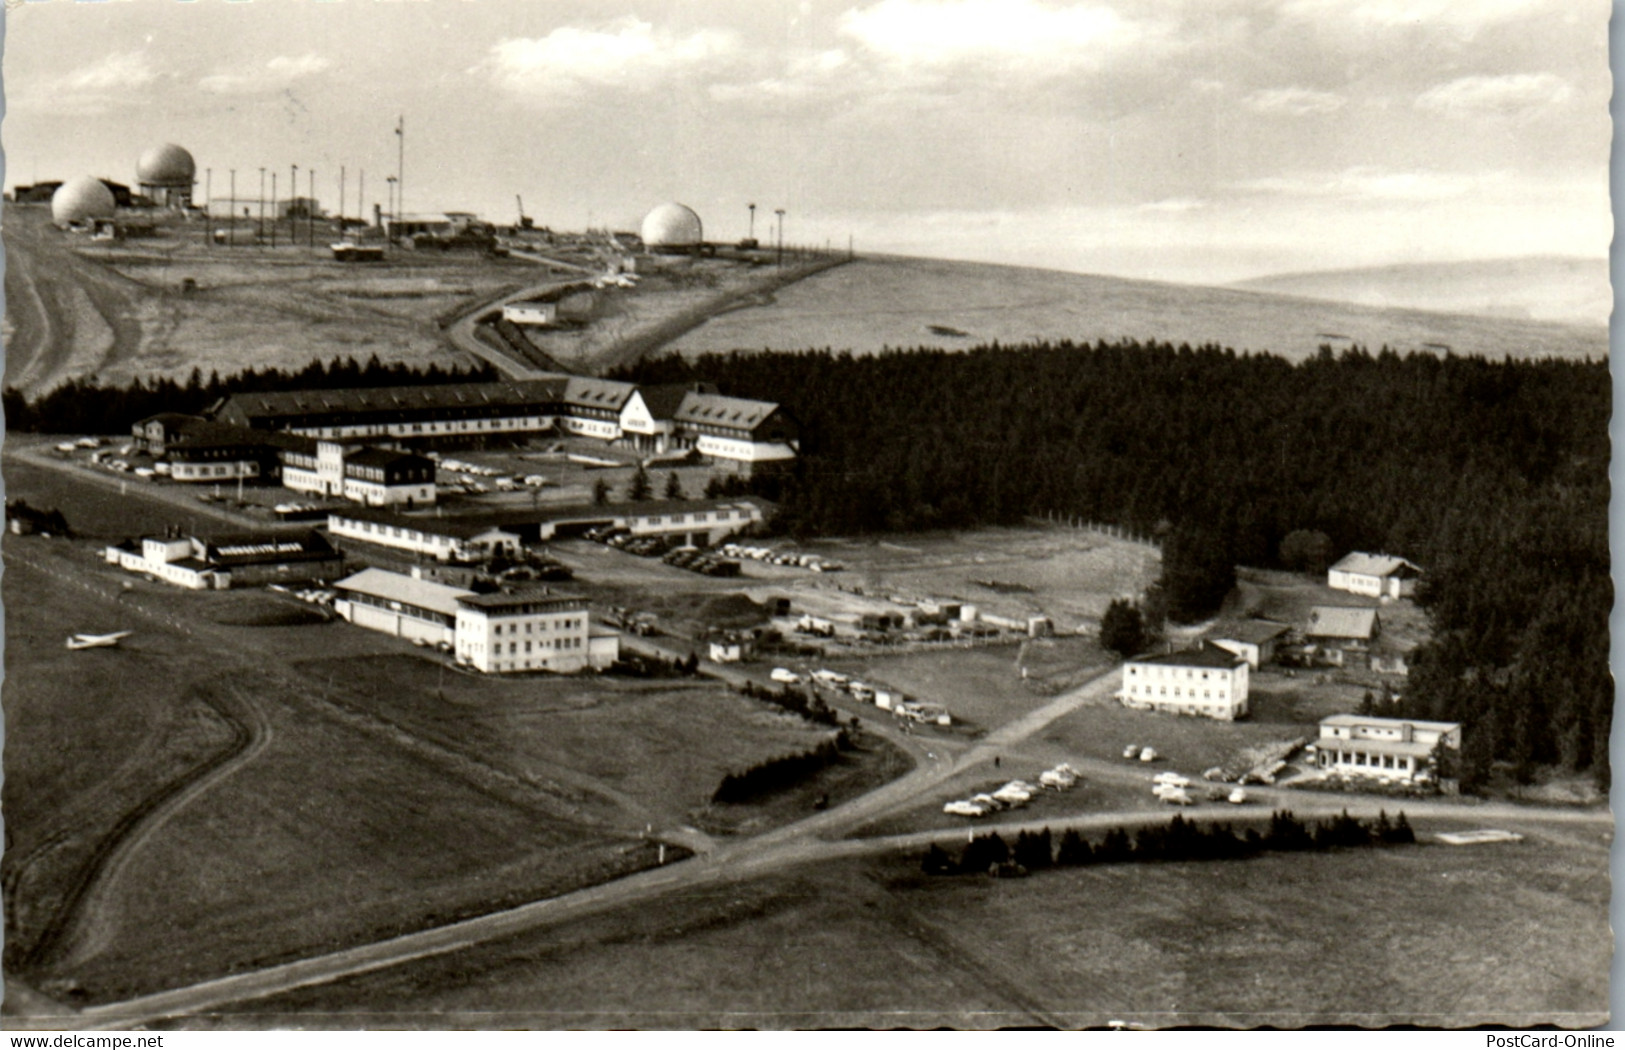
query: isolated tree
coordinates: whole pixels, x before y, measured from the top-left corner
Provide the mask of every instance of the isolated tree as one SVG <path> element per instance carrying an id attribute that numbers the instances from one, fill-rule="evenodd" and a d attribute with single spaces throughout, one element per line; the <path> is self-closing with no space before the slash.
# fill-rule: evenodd
<path id="1" fill-rule="evenodd" d="M 1143 651 L 1148 640 L 1142 615 L 1137 606 L 1127 600 L 1117 599 L 1110 603 L 1102 619 L 1100 636 L 1101 644 L 1108 650 L 1124 658 L 1131 657 Z"/>
<path id="2" fill-rule="evenodd" d="M 604 505 L 609 502 L 610 492 L 610 488 L 607 482 L 602 478 L 598 478 L 593 485 L 593 504 L 600 506 Z"/>
<path id="3" fill-rule="evenodd" d="M 629 502 L 640 502 L 650 500 L 652 493 L 652 486 L 647 473 L 641 463 L 640 463 L 628 486 L 626 498 Z"/>
<path id="4" fill-rule="evenodd" d="M 1319 575 L 1325 572 L 1331 562 L 1332 540 L 1322 531 L 1298 529 L 1288 533 L 1281 542 L 1279 552 L 1280 561 L 1286 568 L 1312 575 Z"/>
<path id="5" fill-rule="evenodd" d="M 668 473 L 663 495 L 665 499 L 680 500 L 685 498 L 681 480 L 676 470 L 672 470 Z"/>

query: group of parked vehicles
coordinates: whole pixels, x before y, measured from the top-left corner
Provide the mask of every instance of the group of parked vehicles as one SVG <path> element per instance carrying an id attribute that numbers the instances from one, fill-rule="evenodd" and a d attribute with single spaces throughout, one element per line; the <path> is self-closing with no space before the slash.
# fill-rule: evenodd
<path id="1" fill-rule="evenodd" d="M 958 816 L 979 817 L 1009 809 L 1019 808 L 1029 803 L 1034 796 L 1045 790 L 1066 791 L 1083 778 L 1070 764 L 1062 763 L 1041 773 L 1036 784 L 1020 779 L 1012 780 L 992 792 L 980 793 L 968 799 L 951 801 L 943 806 L 944 813 Z"/>
<path id="2" fill-rule="evenodd" d="M 744 558 L 770 564 L 806 568 L 815 572 L 840 571 L 844 565 L 826 559 L 819 555 L 732 543 L 727 543 L 718 549 L 718 553 L 727 558 Z"/>

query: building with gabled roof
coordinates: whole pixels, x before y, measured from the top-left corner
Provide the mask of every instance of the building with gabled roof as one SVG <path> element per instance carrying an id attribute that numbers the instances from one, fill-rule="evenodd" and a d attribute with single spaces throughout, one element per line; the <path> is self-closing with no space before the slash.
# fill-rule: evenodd
<path id="1" fill-rule="evenodd" d="M 1419 566 L 1400 556 L 1359 552 L 1349 553 L 1329 568 L 1327 584 L 1330 588 L 1373 597 L 1396 599 L 1413 595 L 1421 570 Z"/>
<path id="2" fill-rule="evenodd" d="M 1379 611 L 1371 607 L 1313 606 L 1310 611 L 1301 632 L 1309 648 L 1308 655 L 1315 661 L 1341 667 L 1352 658 L 1362 662 L 1367 659 L 1366 655 L 1382 633 Z"/>
<path id="3" fill-rule="evenodd" d="M 454 644 L 458 599 L 474 592 L 377 568 L 367 568 L 336 583 L 335 612 L 352 623 L 388 634 L 448 647 Z"/>
<path id="4" fill-rule="evenodd" d="M 1289 625 L 1261 619 L 1253 619 L 1217 628 L 1208 635 L 1209 643 L 1244 658 L 1253 671 L 1273 661 L 1278 643 L 1291 629 Z"/>
<path id="5" fill-rule="evenodd" d="M 1243 717 L 1248 713 L 1249 661 L 1234 653 L 1215 646 L 1205 646 L 1199 649 L 1137 656 L 1125 662 L 1119 700 L 1129 708 L 1199 716 L 1228 721 Z"/>

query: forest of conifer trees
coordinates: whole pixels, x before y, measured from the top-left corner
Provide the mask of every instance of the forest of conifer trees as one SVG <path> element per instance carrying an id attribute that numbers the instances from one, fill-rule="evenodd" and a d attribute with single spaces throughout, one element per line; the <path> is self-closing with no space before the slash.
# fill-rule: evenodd
<path id="1" fill-rule="evenodd" d="M 1613 690 L 1607 662 L 1611 590 L 1607 522 L 1611 380 L 1603 361 L 1505 360 L 1355 350 L 1294 363 L 1264 354 L 1123 342 L 982 347 L 963 354 L 921 349 L 861 357 L 824 351 L 669 357 L 643 363 L 620 375 L 644 383 L 711 381 L 728 394 L 779 402 L 802 425 L 802 455 L 791 474 L 752 482 L 761 494 L 781 501 L 780 528 L 799 534 L 853 534 L 1012 523 L 1049 511 L 1164 536 L 1164 597 L 1173 616 L 1190 621 L 1212 613 L 1234 565 L 1278 566 L 1282 540 L 1297 529 L 1324 532 L 1335 550 L 1402 553 L 1426 568 L 1418 599 L 1432 617 L 1433 639 L 1416 653 L 1400 714 L 1467 722 L 1462 774 L 1466 784 L 1481 782 L 1496 760 L 1525 780 L 1540 764 L 1594 772 L 1605 786 Z"/>

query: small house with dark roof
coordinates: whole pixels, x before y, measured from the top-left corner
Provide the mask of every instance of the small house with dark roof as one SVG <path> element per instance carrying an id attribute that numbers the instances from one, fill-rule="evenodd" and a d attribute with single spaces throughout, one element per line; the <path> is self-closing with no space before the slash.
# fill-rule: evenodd
<path id="1" fill-rule="evenodd" d="M 1274 660 L 1277 646 L 1283 636 L 1291 630 L 1289 625 L 1258 619 L 1253 619 L 1216 628 L 1208 637 L 1208 641 L 1213 645 L 1242 657 L 1254 671 Z"/>
<path id="2" fill-rule="evenodd" d="M 1206 717 L 1227 721 L 1245 717 L 1248 712 L 1248 661 L 1232 652 L 1212 645 L 1198 649 L 1138 656 L 1125 662 L 1119 698 L 1124 706 L 1135 709 Z"/>
<path id="3" fill-rule="evenodd" d="M 1302 629 L 1305 642 L 1312 649 L 1310 654 L 1316 661 L 1336 666 L 1344 666 L 1352 656 L 1362 661 L 1381 635 L 1381 623 L 1379 610 L 1369 607 L 1313 606 Z"/>

